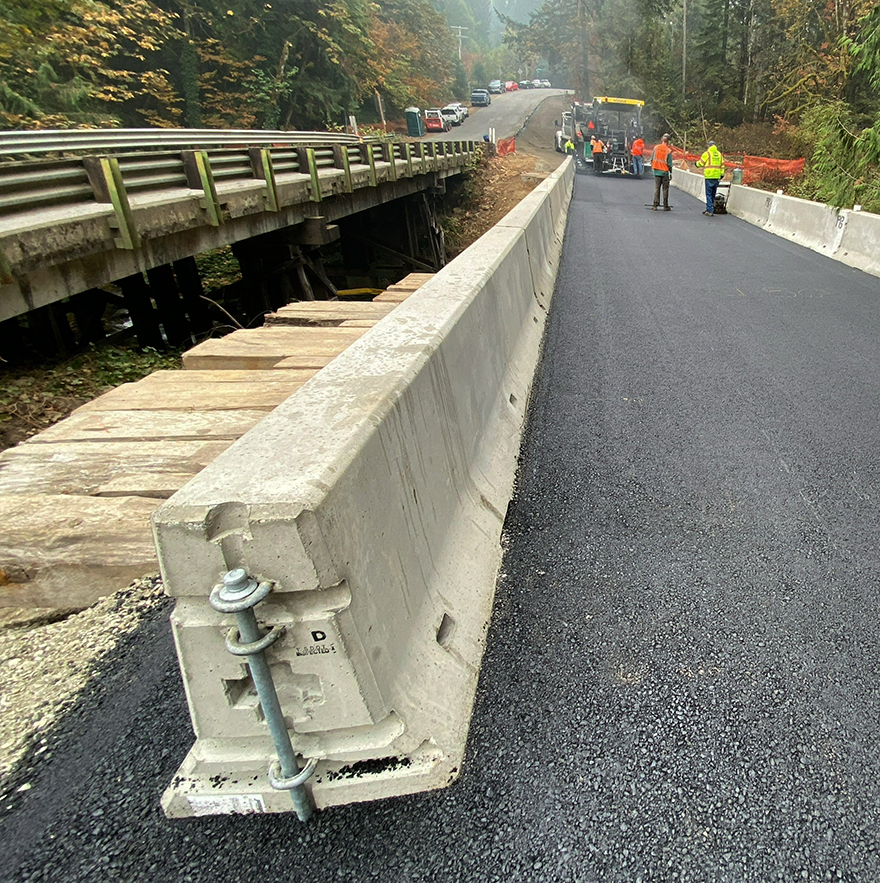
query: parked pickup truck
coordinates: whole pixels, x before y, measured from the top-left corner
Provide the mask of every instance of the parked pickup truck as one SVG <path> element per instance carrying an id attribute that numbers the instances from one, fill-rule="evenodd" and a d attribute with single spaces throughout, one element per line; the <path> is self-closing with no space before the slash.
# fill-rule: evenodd
<path id="1" fill-rule="evenodd" d="M 491 104 L 491 96 L 487 89 L 476 89 L 471 94 L 471 105 L 475 107 L 480 106 L 487 106 Z"/>

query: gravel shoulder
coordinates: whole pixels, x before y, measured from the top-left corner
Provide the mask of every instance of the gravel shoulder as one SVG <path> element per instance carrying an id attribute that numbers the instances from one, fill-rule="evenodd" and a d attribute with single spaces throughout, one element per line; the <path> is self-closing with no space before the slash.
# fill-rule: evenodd
<path id="1" fill-rule="evenodd" d="M 0 666 L 4 670 L 3 688 L 0 694 L 0 810 L 14 793 L 29 790 L 28 771 L 51 753 L 51 732 L 89 682 L 103 658 L 138 627 L 145 616 L 167 602 L 158 576 L 138 581 L 81 612 L 42 609 L 4 610 L 0 632 Z"/>

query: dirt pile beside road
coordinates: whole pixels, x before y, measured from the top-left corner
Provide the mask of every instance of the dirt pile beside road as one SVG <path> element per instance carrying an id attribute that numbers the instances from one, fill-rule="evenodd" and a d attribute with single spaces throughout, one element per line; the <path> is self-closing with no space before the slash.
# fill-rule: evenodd
<path id="1" fill-rule="evenodd" d="M 515 139 L 516 148 L 514 153 L 503 156 L 495 155 L 484 159 L 466 184 L 456 207 L 447 214 L 444 225 L 447 236 L 447 248 L 450 259 L 460 253 L 496 224 L 541 182 L 549 174 L 561 164 L 565 157 L 554 149 L 555 122 L 559 118 L 569 99 L 562 96 L 551 96 L 536 107 Z"/>

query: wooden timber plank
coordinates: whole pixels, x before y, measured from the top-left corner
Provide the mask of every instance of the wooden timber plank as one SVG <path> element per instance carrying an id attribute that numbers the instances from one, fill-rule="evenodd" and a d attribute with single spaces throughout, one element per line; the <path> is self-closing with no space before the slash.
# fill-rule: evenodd
<path id="1" fill-rule="evenodd" d="M 205 341 L 183 355 L 184 366 L 188 369 L 217 370 L 234 369 L 267 369 L 292 356 L 299 357 L 298 365 L 305 367 L 322 367 L 361 336 L 367 330 L 356 328 L 318 328 L 272 326 L 237 331 L 221 339 Z"/>
<path id="2" fill-rule="evenodd" d="M 99 497 L 130 497 L 134 496 L 152 498 L 158 500 L 164 500 L 169 498 L 192 478 L 193 474 L 169 472 L 165 473 L 152 472 L 148 473 L 124 474 L 115 476 L 97 488 L 92 495 Z"/>
<path id="3" fill-rule="evenodd" d="M 371 301 L 373 297 L 381 293 L 383 289 L 369 288 L 357 288 L 353 289 L 341 289 L 337 290 L 337 296 L 341 299 L 351 299 L 359 301 Z"/>
<path id="4" fill-rule="evenodd" d="M 339 327 L 344 328 L 359 328 L 368 329 L 379 323 L 375 321 L 367 320 L 348 320 L 342 323 L 341 323 Z"/>
<path id="5" fill-rule="evenodd" d="M 393 310 L 395 305 L 370 302 L 312 301 L 287 305 L 265 317 L 266 326 L 288 325 L 317 326 L 341 326 L 344 322 L 352 320 L 368 320 L 376 322 Z"/>
<path id="6" fill-rule="evenodd" d="M 135 383 L 125 384 L 82 406 L 74 411 L 74 415 L 92 411 L 207 411 L 243 409 L 268 411 L 273 409 L 295 392 L 323 366 L 304 366 L 304 370 L 295 372 L 202 370 L 180 371 L 159 371 Z"/>
<path id="7" fill-rule="evenodd" d="M 24 445 L 9 449 L 0 456 L 0 494 L 31 494 L 88 496 L 100 493 L 129 496 L 147 496 L 157 499 L 165 499 L 211 462 L 231 444 L 232 440 L 216 441 L 88 442 Z"/>
<path id="8" fill-rule="evenodd" d="M 338 354 L 323 356 L 318 356 L 306 354 L 297 354 L 283 358 L 273 366 L 275 370 L 279 372 L 290 370 L 302 370 L 306 368 L 317 371 L 329 364 Z M 360 328 L 359 330 L 364 331 L 369 330 L 366 328 Z"/>
<path id="9" fill-rule="evenodd" d="M 413 292 L 411 291 L 397 291 L 387 290 L 380 295 L 373 299 L 373 303 L 392 304 L 399 304 L 406 300 Z"/>
<path id="10" fill-rule="evenodd" d="M 386 291 L 415 291 L 436 275 L 432 273 L 411 273 L 402 280 L 387 287 Z"/>
<path id="11" fill-rule="evenodd" d="M 19 446 L 66 442 L 93 442 L 122 441 L 143 442 L 169 440 L 236 440 L 267 415 L 267 410 L 246 409 L 205 411 L 141 410 L 78 410 L 66 419 L 22 442 Z"/>
<path id="12" fill-rule="evenodd" d="M 157 500 L 138 497 L 101 498 L 57 495 L 48 496 L 2 494 L 0 498 L 0 522 L 4 525 L 2 547 L 0 551 L 0 606 L 33 607 L 85 607 L 145 575 L 157 572 L 158 566 L 149 519 L 157 504 Z"/>

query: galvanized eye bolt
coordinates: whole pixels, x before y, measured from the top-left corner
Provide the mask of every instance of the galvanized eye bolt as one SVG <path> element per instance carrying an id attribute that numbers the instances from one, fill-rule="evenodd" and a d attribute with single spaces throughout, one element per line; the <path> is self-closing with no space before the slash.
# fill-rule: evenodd
<path id="1" fill-rule="evenodd" d="M 226 637 L 226 648 L 232 655 L 247 657 L 247 662 L 263 713 L 279 758 L 271 763 L 268 772 L 270 785 L 274 790 L 289 790 L 298 818 L 306 822 L 314 813 L 314 803 L 310 792 L 304 787 L 317 765 L 317 758 L 312 758 L 301 769 L 294 752 L 264 651 L 284 635 L 284 627 L 274 628 L 263 635 L 257 622 L 253 608 L 273 590 L 270 582 L 259 583 L 248 576 L 244 569 L 238 568 L 225 573 L 222 584 L 215 585 L 210 596 L 211 606 L 218 612 L 235 615 L 237 628 L 231 628 Z"/>

